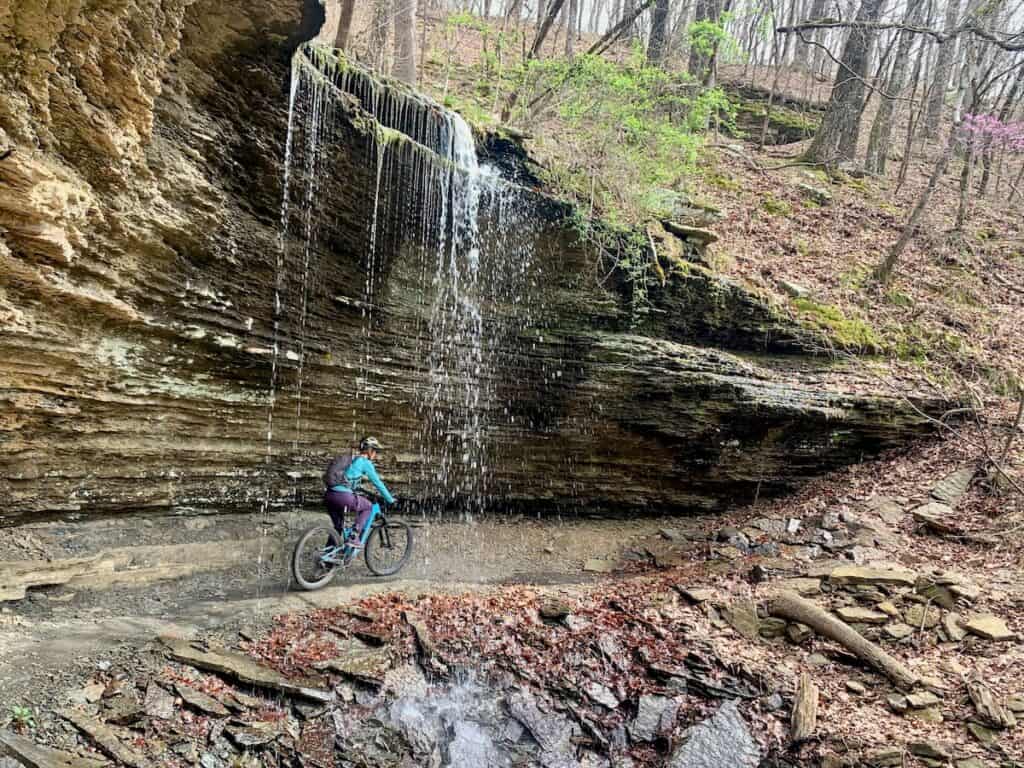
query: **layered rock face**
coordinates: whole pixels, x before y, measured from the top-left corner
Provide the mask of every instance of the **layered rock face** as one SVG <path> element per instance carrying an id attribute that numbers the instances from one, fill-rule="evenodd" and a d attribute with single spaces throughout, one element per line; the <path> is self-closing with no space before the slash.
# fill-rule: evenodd
<path id="1" fill-rule="evenodd" d="M 580 238 L 565 209 L 534 190 L 508 188 L 487 175 L 471 237 L 452 216 L 456 195 L 441 160 L 390 124 L 352 84 L 346 97 L 334 84 L 297 93 L 289 132 L 289 60 L 299 41 L 312 38 L 323 19 L 316 3 L 124 0 L 95 7 L 69 1 L 59 13 L 35 0 L 16 0 L 0 22 L 0 255 L 0 513 L 8 521 L 55 513 L 96 514 L 174 508 L 225 510 L 316 499 L 323 463 L 361 434 L 372 433 L 394 447 L 381 469 L 395 489 L 433 505 L 524 506 L 540 511 L 583 507 L 712 510 L 790 487 L 815 474 L 922 435 L 927 420 L 900 400 L 836 384 L 824 364 L 802 354 L 807 338 L 755 297 L 682 259 L 671 235 L 657 243 L 659 266 L 641 276 Z M 440 108 L 420 101 L 412 123 L 436 118 Z M 286 146 L 292 153 L 284 207 Z M 481 152 L 505 153 L 499 140 Z"/>

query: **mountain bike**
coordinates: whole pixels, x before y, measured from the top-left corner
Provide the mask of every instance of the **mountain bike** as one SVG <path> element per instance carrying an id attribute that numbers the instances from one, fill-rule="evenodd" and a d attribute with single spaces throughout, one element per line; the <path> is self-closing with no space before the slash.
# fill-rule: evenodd
<path id="1" fill-rule="evenodd" d="M 362 548 L 351 547 L 346 544 L 354 529 L 346 526 L 340 533 L 329 523 L 316 525 L 308 530 L 300 537 L 292 556 L 292 572 L 298 584 L 305 590 L 315 590 L 326 586 L 338 572 L 352 564 L 362 551 L 368 569 L 376 576 L 391 576 L 403 568 L 411 556 L 413 549 L 413 531 L 407 523 L 388 520 L 378 503 L 374 503 L 360 539 Z"/>

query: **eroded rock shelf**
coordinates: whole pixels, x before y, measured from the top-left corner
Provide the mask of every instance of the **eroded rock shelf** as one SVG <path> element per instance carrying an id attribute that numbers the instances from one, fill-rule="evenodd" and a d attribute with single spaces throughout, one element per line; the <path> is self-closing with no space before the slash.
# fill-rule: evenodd
<path id="1" fill-rule="evenodd" d="M 445 504 L 422 471 L 425 446 L 421 388 L 429 372 L 431 282 L 421 249 L 402 238 L 406 180 L 419 167 L 416 152 L 394 151 L 380 164 L 381 127 L 355 97 L 339 103 L 324 144 L 316 243 L 300 243 L 301 221 L 292 223 L 282 260 L 281 207 L 291 54 L 321 23 L 314 3 L 127 2 L 112 9 L 72 6 L 61 15 L 42 12 L 34 0 L 16 0 L 11 14 L 0 18 L 0 81 L 6 94 L 0 113 L 0 186 L 0 488 L 5 522 L 52 514 L 105 514 L 169 508 L 244 509 L 316 498 L 322 462 L 359 435 L 373 432 L 395 448 L 385 468 L 393 485 L 421 500 Z M 658 255 L 664 277 L 648 286 L 653 311 L 637 317 L 633 292 L 618 274 L 601 282 L 601 256 L 579 241 L 562 208 L 537 191 L 523 191 L 514 214 L 531 225 L 516 231 L 517 249 L 531 252 L 518 299 L 488 307 L 495 330 L 482 384 L 486 482 L 472 486 L 487 505 L 711 511 L 795 486 L 809 477 L 919 437 L 943 403 L 920 400 L 914 405 L 881 393 L 837 383 L 826 361 L 808 356 L 807 334 L 753 294 L 686 260 L 669 232 Z M 483 259 L 507 252 L 508 229 L 482 222 Z M 459 409 L 460 400 L 443 396 L 437 408 Z M 370 307 L 365 299 L 370 269 L 376 282 Z M 270 389 L 277 343 L 275 391 Z"/>

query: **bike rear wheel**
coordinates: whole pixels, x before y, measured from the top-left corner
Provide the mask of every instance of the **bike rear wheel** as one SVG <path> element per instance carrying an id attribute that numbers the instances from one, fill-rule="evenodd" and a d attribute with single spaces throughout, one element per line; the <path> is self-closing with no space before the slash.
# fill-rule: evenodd
<path id="1" fill-rule="evenodd" d="M 305 590 L 315 590 L 323 587 L 331 581 L 338 569 L 337 564 L 323 560 L 325 553 L 331 549 L 340 546 L 342 540 L 340 535 L 329 525 L 317 525 L 305 532 L 297 544 L 292 556 L 292 572 L 297 583 Z"/>
<path id="2" fill-rule="evenodd" d="M 413 551 L 413 529 L 405 522 L 390 522 L 373 525 L 366 542 L 364 557 L 368 568 L 374 575 L 385 576 L 396 574 L 408 561 Z"/>

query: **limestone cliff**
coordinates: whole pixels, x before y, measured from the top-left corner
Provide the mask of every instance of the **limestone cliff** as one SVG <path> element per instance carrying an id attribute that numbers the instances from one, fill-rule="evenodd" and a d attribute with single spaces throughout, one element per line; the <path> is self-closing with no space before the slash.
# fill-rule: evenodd
<path id="1" fill-rule="evenodd" d="M 361 433 L 374 433 L 396 448 L 384 468 L 398 490 L 446 504 L 462 489 L 488 504 L 540 503 L 540 508 L 639 505 L 677 511 L 711 509 L 787 488 L 816 473 L 902 443 L 926 430 L 925 419 L 899 400 L 834 384 L 823 364 L 802 355 L 804 335 L 751 294 L 675 257 L 645 287 L 650 311 L 637 315 L 636 284 L 576 235 L 562 207 L 526 190 L 509 210 L 480 225 L 487 280 L 506 281 L 483 318 L 485 345 L 447 348 L 454 373 L 429 397 L 438 353 L 430 313 L 440 291 L 423 259 L 430 231 L 410 245 L 407 227 L 422 150 L 381 151 L 382 143 L 409 139 L 381 126 L 357 96 L 334 102 L 316 178 L 317 207 L 287 209 L 288 232 L 282 249 L 282 184 L 288 120 L 290 57 L 300 41 L 312 38 L 324 18 L 315 2 L 122 0 L 99 3 L 16 0 L 0 20 L 0 272 L 0 513 L 8 520 L 34 514 L 124 512 L 149 508 L 226 509 L 315 497 L 322 462 Z M 435 442 L 463 441 L 469 408 L 486 466 L 461 466 L 457 451 L 445 453 L 446 473 L 467 478 L 440 490 L 432 478 Z M 293 189 L 309 189 L 309 174 L 298 169 Z M 475 376 L 476 400 L 456 392 Z M 309 145 L 308 129 L 292 139 Z"/>

